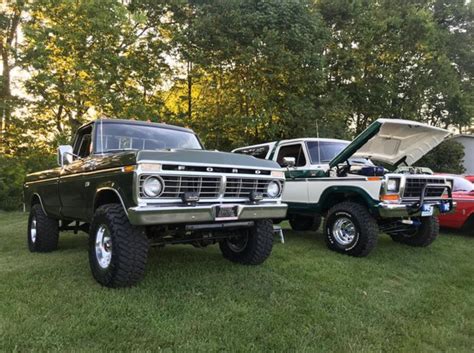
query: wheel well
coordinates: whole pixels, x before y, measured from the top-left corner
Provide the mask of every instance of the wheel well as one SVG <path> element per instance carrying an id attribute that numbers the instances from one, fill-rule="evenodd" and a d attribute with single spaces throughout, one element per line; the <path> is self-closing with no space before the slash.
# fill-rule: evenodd
<path id="1" fill-rule="evenodd" d="M 99 207 L 106 204 L 111 204 L 116 203 L 122 205 L 121 199 L 120 198 L 117 192 L 109 189 L 107 190 L 103 190 L 99 192 L 96 196 L 94 204 L 94 212 Z"/>
<path id="2" fill-rule="evenodd" d="M 334 192 L 329 195 L 326 199 L 326 201 L 322 207 L 322 212 L 325 213 L 331 208 L 337 204 L 346 201 L 357 203 L 365 207 L 369 207 L 367 203 L 363 196 L 356 192 Z"/>
<path id="3" fill-rule="evenodd" d="M 30 205 L 32 206 L 36 204 L 41 204 L 41 202 L 40 197 L 36 194 L 34 194 L 31 199 L 31 201 Z"/>
<path id="4" fill-rule="evenodd" d="M 473 212 L 465 222 L 463 226 L 463 230 L 466 231 L 470 231 L 473 227 L 474 229 L 474 214 Z"/>

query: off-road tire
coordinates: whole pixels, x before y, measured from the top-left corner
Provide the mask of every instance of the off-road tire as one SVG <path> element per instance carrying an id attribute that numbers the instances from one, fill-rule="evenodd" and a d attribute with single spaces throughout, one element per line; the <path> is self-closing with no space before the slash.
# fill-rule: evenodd
<path id="1" fill-rule="evenodd" d="M 95 213 L 90 227 L 89 248 L 89 261 L 93 277 L 103 286 L 115 288 L 132 286 L 139 282 L 144 276 L 146 265 L 149 246 L 149 241 L 146 236 L 144 228 L 135 226 L 130 223 L 122 205 L 118 204 L 106 204 L 98 208 Z M 95 244 L 98 230 L 101 225 L 105 225 L 110 233 L 112 253 L 110 263 L 106 268 L 102 268 L 99 264 L 96 253 Z"/>
<path id="2" fill-rule="evenodd" d="M 219 242 L 219 246 L 224 258 L 234 262 L 246 265 L 258 265 L 263 263 L 271 254 L 273 243 L 273 225 L 271 220 L 257 220 L 253 227 L 239 230 L 235 237 L 247 237 L 247 242 L 245 246 L 241 251 L 237 252 L 233 250 L 229 243 L 233 239 L 225 239 Z"/>
<path id="3" fill-rule="evenodd" d="M 419 219 L 421 224 L 415 232 L 411 233 L 407 232 L 389 233 L 393 241 L 411 246 L 418 247 L 426 247 L 433 243 L 439 234 L 439 221 L 437 217 L 431 216 L 433 217 L 422 217 Z"/>
<path id="4" fill-rule="evenodd" d="M 290 216 L 289 221 L 291 228 L 296 231 L 316 231 L 318 230 L 320 226 L 322 221 L 321 216 L 317 215 L 308 216 L 300 215 L 294 215 Z"/>
<path id="5" fill-rule="evenodd" d="M 31 252 L 50 252 L 56 250 L 58 246 L 59 232 L 59 224 L 58 220 L 48 217 L 44 212 L 40 204 L 36 204 L 32 206 L 29 216 L 27 239 L 28 243 L 28 247 Z M 36 237 L 34 242 L 32 238 L 32 224 L 33 220 L 36 220 Z"/>
<path id="6" fill-rule="evenodd" d="M 379 228 L 375 219 L 364 206 L 353 202 L 343 202 L 334 206 L 329 210 L 324 223 L 324 228 L 327 247 L 334 251 L 356 257 L 363 257 L 368 255 L 377 244 L 379 232 Z M 356 234 L 353 241 L 349 244 L 341 244 L 333 234 L 333 226 L 338 219 L 343 217 L 349 219 L 354 225 Z"/>

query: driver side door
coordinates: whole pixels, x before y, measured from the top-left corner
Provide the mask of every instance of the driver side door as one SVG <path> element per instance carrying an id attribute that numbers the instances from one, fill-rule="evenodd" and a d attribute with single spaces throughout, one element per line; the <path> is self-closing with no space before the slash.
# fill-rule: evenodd
<path id="1" fill-rule="evenodd" d="M 85 194 L 84 174 L 89 168 L 91 161 L 90 153 L 91 149 L 91 128 L 86 127 L 78 132 L 73 148 L 73 152 L 76 156 L 72 162 L 62 168 L 59 181 L 59 192 L 61 204 L 61 213 L 62 217 L 73 220 L 85 220 L 85 211 L 86 207 L 84 194 Z"/>

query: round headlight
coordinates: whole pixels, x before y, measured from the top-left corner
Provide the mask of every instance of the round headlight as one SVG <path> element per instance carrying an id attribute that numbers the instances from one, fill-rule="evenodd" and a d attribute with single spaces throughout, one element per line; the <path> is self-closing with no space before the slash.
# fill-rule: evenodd
<path id="1" fill-rule="evenodd" d="M 155 177 L 147 177 L 143 183 L 143 191 L 146 196 L 151 197 L 156 197 L 160 195 L 163 189 L 163 185 L 159 178 Z"/>
<path id="2" fill-rule="evenodd" d="M 267 193 L 269 197 L 274 198 L 278 197 L 280 194 L 281 190 L 281 186 L 279 182 L 275 181 L 272 181 L 268 184 L 267 189 Z"/>
<path id="3" fill-rule="evenodd" d="M 398 179 L 389 179 L 387 182 L 387 191 L 392 192 L 397 192 L 399 188 L 399 183 Z"/>

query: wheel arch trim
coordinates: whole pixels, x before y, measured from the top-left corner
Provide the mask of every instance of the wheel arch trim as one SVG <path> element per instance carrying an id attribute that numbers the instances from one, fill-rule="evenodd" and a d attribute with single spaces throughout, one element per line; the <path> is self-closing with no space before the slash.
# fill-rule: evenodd
<path id="1" fill-rule="evenodd" d="M 94 213 L 96 209 L 96 205 L 100 195 L 106 192 L 111 192 L 115 193 L 118 198 L 123 209 L 127 216 L 128 218 L 128 211 L 126 207 L 122 197 L 119 191 L 115 188 L 107 186 L 103 187 L 101 187 L 97 189 L 94 197 L 92 208 L 92 209 Z"/>
<path id="2" fill-rule="evenodd" d="M 42 210 L 43 211 L 45 215 L 49 215 L 48 214 L 45 209 L 44 206 L 41 196 L 40 197 L 39 193 L 35 192 L 36 193 L 32 193 L 29 204 L 30 210 L 33 205 L 33 200 L 36 198 L 38 198 L 40 206 L 41 206 Z"/>

